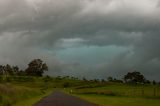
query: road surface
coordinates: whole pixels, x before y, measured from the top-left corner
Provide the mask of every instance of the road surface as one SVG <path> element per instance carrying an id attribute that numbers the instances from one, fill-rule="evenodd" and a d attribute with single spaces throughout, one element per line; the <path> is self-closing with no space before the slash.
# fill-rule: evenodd
<path id="1" fill-rule="evenodd" d="M 96 104 L 94 104 L 84 100 L 80 99 L 80 98 L 69 95 L 62 92 L 57 91 L 48 96 L 44 98 L 33 106 L 99 106 Z"/>

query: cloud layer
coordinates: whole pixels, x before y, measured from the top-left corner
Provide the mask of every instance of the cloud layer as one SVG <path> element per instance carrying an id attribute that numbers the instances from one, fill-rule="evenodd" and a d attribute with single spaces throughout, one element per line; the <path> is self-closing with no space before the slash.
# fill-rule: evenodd
<path id="1" fill-rule="evenodd" d="M 160 45 L 160 1 L 158 0 L 86 0 L 17 0 L 0 0 L 0 63 L 5 64 L 7 63 L 20 65 L 23 69 L 27 63 L 33 58 L 41 58 L 49 64 L 51 72 L 55 75 L 65 75 L 63 74 L 87 76 L 90 78 L 104 78 L 110 75 L 117 76 L 122 75 L 128 71 L 135 69 L 144 73 L 147 78 L 159 80 L 160 74 L 160 50 L 158 46 Z M 76 55 L 66 55 L 71 52 Z M 82 57 L 82 59 L 78 59 L 77 57 Z M 101 52 L 95 52 L 99 50 Z M 90 58 L 84 58 L 86 57 L 92 57 Z M 92 71 L 93 75 L 90 74 Z M 97 60 L 97 62 L 93 62 Z"/>

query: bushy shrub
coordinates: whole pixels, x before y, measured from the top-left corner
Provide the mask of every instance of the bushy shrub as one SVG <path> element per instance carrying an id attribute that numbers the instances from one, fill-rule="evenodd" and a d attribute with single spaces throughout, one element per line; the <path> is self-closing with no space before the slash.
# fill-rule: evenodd
<path id="1" fill-rule="evenodd" d="M 3 82 L 3 78 L 4 77 L 0 76 L 0 82 Z"/>
<path id="2" fill-rule="evenodd" d="M 6 77 L 6 82 L 11 82 L 11 77 Z"/>
<path id="3" fill-rule="evenodd" d="M 43 79 L 44 82 L 46 82 L 52 81 L 52 78 L 51 77 L 47 75 L 47 77 L 46 75 Z"/>
<path id="4" fill-rule="evenodd" d="M 63 85 L 64 88 L 70 87 L 70 83 L 68 82 L 64 82 Z"/>

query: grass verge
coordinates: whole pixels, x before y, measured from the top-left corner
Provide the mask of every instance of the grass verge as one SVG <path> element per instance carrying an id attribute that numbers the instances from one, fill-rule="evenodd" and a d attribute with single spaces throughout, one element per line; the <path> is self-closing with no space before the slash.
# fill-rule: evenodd
<path id="1" fill-rule="evenodd" d="M 99 104 L 101 106 L 159 106 L 160 102 L 160 100 L 158 99 L 147 98 L 135 97 L 129 97 L 117 96 L 113 96 L 97 95 L 87 95 L 79 94 L 81 95 L 77 94 L 79 95 L 74 95 L 79 97 L 83 99 L 84 99 L 93 103 Z"/>

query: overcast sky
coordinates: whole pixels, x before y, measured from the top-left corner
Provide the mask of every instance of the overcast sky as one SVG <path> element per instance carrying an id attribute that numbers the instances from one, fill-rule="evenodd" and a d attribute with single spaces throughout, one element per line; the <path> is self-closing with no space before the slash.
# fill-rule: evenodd
<path id="1" fill-rule="evenodd" d="M 5 64 L 18 65 L 21 69 L 25 69 L 30 61 L 36 58 L 40 58 L 48 64 L 49 68 L 49 75 L 67 75 L 79 77 L 96 78 L 106 78 L 109 76 L 120 78 L 127 72 L 136 70 L 141 72 L 147 78 L 153 80 L 160 80 L 160 0 L 0 0 L 0 64 Z"/>

